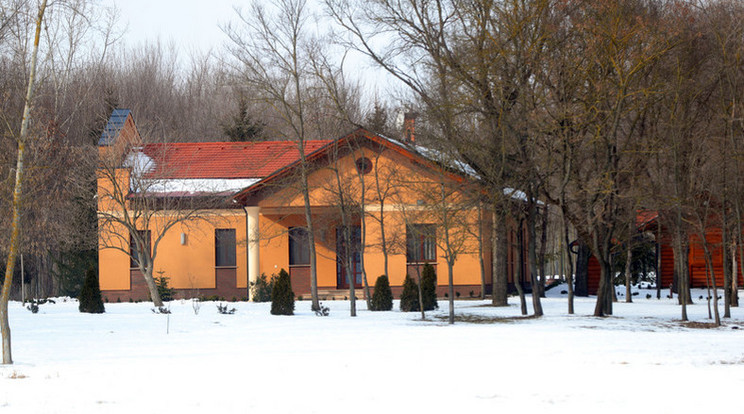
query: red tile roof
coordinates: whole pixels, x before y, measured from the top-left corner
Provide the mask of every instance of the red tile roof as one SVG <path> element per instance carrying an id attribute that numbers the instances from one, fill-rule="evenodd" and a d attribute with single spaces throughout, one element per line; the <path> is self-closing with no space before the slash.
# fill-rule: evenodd
<path id="1" fill-rule="evenodd" d="M 198 143 L 170 143 L 148 144 L 142 148 L 142 152 L 154 161 L 155 168 L 148 172 L 147 176 L 153 178 L 179 179 L 202 178 L 262 178 L 299 159 L 299 152 L 295 141 L 265 141 L 263 142 L 220 142 Z M 305 141 L 305 153 L 309 154 L 332 142 L 331 140 Z"/>
<path id="2" fill-rule="evenodd" d="M 650 210 L 638 210 L 636 218 L 636 225 L 638 228 L 642 228 L 656 220 L 658 217 L 658 212 Z"/>

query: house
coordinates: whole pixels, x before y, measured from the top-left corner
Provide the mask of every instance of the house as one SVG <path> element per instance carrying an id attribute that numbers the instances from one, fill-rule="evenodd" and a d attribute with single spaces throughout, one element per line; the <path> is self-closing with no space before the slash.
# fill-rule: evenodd
<path id="1" fill-rule="evenodd" d="M 133 218 L 138 234 L 147 238 L 151 251 L 157 247 L 152 276 L 165 276 L 178 297 L 209 296 L 238 299 L 248 297 L 249 285 L 265 274 L 267 278 L 285 268 L 290 274 L 296 296 L 310 297 L 310 253 L 301 181 L 303 165 L 297 143 L 289 141 L 142 144 L 130 110 L 115 110 L 99 142 L 99 157 L 115 167 L 115 174 L 98 174 L 99 238 L 99 277 L 102 293 L 109 301 L 145 300 L 150 296 L 134 257 L 134 238 L 125 228 L 102 224 L 102 217 L 129 217 L 135 215 L 133 207 L 124 213 L 125 206 L 150 205 L 153 211 L 144 227 L 144 218 Z M 320 298 L 348 296 L 350 284 L 362 288 L 364 273 L 370 286 L 387 270 L 394 293 L 400 292 L 406 274 L 416 275 L 427 262 L 437 269 L 440 296 L 447 292 L 447 252 L 456 257 L 453 267 L 455 292 L 460 298 L 481 294 L 481 259 L 485 269 L 486 290 L 491 290 L 491 216 L 469 197 L 478 186 L 469 174 L 451 169 L 424 153 L 411 142 L 400 142 L 360 129 L 336 139 L 304 142 L 304 151 L 317 261 L 317 283 Z M 509 227 L 509 281 L 513 284 L 517 257 L 525 242 L 513 225 Z M 121 204 L 113 203 L 116 188 L 122 189 Z M 178 215 L 189 217 L 162 231 Z"/>
<path id="2" fill-rule="evenodd" d="M 675 259 L 672 244 L 672 239 L 668 229 L 660 222 L 658 213 L 654 211 L 642 211 L 637 214 L 636 224 L 639 231 L 653 237 L 657 258 L 657 263 L 660 264 L 661 287 L 665 289 L 673 288 L 676 292 L 675 269 Z M 711 285 L 707 268 L 702 238 L 692 230 L 689 234 L 688 260 L 690 288 L 704 288 Z M 711 252 L 712 265 L 717 287 L 722 287 L 724 281 L 722 235 L 721 227 L 713 225 L 707 231 L 705 237 Z M 598 260 L 590 253 L 585 263 L 576 263 L 580 266 L 585 266 L 586 272 L 586 293 L 592 295 L 596 294 L 599 284 L 600 274 L 600 266 Z M 744 285 L 744 279 L 738 257 L 736 257 L 737 266 L 738 286 Z M 660 261 L 657 256 L 661 254 Z"/>

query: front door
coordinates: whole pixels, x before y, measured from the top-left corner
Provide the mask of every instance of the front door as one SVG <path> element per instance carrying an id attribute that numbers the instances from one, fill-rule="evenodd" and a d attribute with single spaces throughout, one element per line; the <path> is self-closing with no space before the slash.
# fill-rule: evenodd
<path id="1" fill-rule="evenodd" d="M 337 277 L 337 289 L 348 289 L 350 277 L 347 274 L 347 260 L 351 270 L 351 274 L 354 280 L 354 286 L 361 289 L 362 283 L 361 254 L 361 226 L 353 226 L 349 229 L 351 234 L 351 240 L 348 244 L 346 241 L 345 232 L 343 227 L 336 227 L 336 233 Z"/>

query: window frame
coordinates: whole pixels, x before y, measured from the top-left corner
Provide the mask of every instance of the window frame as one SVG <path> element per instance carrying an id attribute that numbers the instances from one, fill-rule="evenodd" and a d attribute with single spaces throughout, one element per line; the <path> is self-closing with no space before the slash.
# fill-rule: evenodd
<path id="1" fill-rule="evenodd" d="M 236 229 L 232 228 L 215 228 L 215 267 L 220 268 L 233 268 L 237 267 L 237 248 Z"/>
<path id="2" fill-rule="evenodd" d="M 414 264 L 437 263 L 436 227 L 434 224 L 417 223 L 406 225 L 406 258 L 407 264 Z"/>
<path id="3" fill-rule="evenodd" d="M 310 246 L 309 235 L 307 229 L 301 226 L 296 227 L 289 227 L 288 232 L 288 262 L 290 267 L 301 266 L 310 266 Z"/>
<path id="4" fill-rule="evenodd" d="M 136 245 L 132 236 L 132 233 L 130 232 L 129 242 L 130 246 L 130 252 L 129 256 L 130 260 L 130 269 L 139 269 L 138 259 L 139 255 L 136 249 Z M 134 230 L 139 234 L 146 234 L 146 242 L 149 252 L 152 253 L 152 249 L 151 230 L 141 230 L 137 229 L 139 230 Z"/>

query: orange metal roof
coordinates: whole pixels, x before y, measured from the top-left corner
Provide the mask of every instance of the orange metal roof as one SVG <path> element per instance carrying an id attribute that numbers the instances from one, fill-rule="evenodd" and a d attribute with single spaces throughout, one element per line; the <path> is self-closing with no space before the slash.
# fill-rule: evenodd
<path id="1" fill-rule="evenodd" d="M 298 160 L 300 155 L 295 141 L 263 141 L 261 142 L 221 142 L 199 143 L 166 143 L 148 144 L 141 148 L 142 153 L 154 161 L 152 170 L 148 171 L 146 175 L 151 178 L 177 179 L 208 178 L 262 178 Z M 305 153 L 309 154 L 332 142 L 331 140 L 305 141 Z"/>

